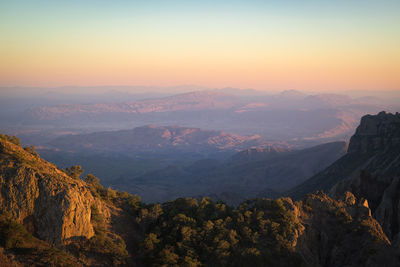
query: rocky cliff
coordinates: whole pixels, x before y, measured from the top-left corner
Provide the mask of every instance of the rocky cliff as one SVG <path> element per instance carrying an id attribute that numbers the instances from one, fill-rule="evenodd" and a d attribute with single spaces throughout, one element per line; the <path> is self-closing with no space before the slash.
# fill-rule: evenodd
<path id="1" fill-rule="evenodd" d="M 347 154 L 334 163 L 326 169 L 292 190 L 288 193 L 293 197 L 298 198 L 307 193 L 322 189 L 327 192 L 332 196 L 336 198 L 340 197 L 345 191 L 350 191 L 359 198 L 368 199 L 373 215 L 382 226 L 384 231 L 392 241 L 399 242 L 399 224 L 400 222 L 399 201 L 400 153 L 400 113 L 392 114 L 384 112 L 375 115 L 367 115 L 363 117 L 355 133 L 351 138 Z"/>
<path id="2" fill-rule="evenodd" d="M 37 235 L 40 239 L 48 241 L 53 244 L 61 245 L 67 242 L 71 239 L 82 237 L 89 238 L 94 235 L 93 227 L 90 221 L 91 217 L 91 206 L 97 202 L 89 190 L 85 182 L 79 179 L 74 179 L 58 169 L 53 165 L 43 160 L 33 152 L 23 148 L 6 140 L 5 138 L 0 138 L 0 210 L 3 212 L 8 212 L 14 220 L 24 224 L 29 230 Z"/>
<path id="3" fill-rule="evenodd" d="M 301 232 L 296 243 L 296 251 L 301 255 L 306 266 L 398 266 L 400 253 L 393 247 L 379 224 L 371 215 L 371 211 L 368 206 L 368 201 L 362 198 L 358 198 L 349 192 L 345 192 L 338 200 L 333 199 L 320 191 L 315 194 L 311 194 L 307 196 L 300 202 L 303 205 L 296 204 L 300 208 L 296 213 L 304 228 Z"/>
<path id="4" fill-rule="evenodd" d="M 360 124 L 357 128 L 355 134 L 351 138 L 348 150 L 349 153 L 373 153 L 381 151 L 390 150 L 400 145 L 400 113 L 395 114 L 387 113 L 383 111 L 376 115 L 367 115 L 362 118 Z"/>
<path id="5" fill-rule="evenodd" d="M 400 176 L 400 113 L 390 114 L 382 112 L 375 116 L 368 115 L 363 117 L 360 124 L 352 138 L 349 146 L 348 153 L 359 155 L 370 155 L 365 164 L 360 167 L 360 171 L 348 179 L 341 181 L 331 189 L 331 195 L 336 196 L 346 190 L 350 190 L 358 196 L 363 197 L 369 200 L 375 217 L 381 224 L 386 234 L 396 243 L 400 241 L 399 231 L 400 215 L 400 186 L 399 182 Z"/>

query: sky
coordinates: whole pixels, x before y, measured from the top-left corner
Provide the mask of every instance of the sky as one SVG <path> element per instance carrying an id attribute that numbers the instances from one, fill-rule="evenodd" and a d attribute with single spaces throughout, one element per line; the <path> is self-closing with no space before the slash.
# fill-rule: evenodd
<path id="1" fill-rule="evenodd" d="M 188 84 L 210 87 L 225 87 L 252 88 L 260 90 L 309 90 L 313 91 L 382 90 L 400 90 L 400 1 L 342 0 L 333 0 L 219 1 L 184 1 L 166 0 L 154 1 L 100 0 L 40 1 L 0 0 L 0 86 L 28 86 L 51 87 L 70 85 L 82 86 L 125 85 L 170 86 Z"/>

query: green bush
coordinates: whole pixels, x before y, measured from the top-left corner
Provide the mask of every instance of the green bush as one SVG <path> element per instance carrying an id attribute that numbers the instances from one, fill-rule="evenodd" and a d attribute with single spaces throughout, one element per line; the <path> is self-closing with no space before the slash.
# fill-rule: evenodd
<path id="1" fill-rule="evenodd" d="M 25 149 L 24 150 L 28 152 L 29 153 L 30 153 L 35 156 L 39 156 L 39 155 L 36 151 L 34 146 L 27 146 L 23 148 Z"/>
<path id="2" fill-rule="evenodd" d="M 100 197 L 104 197 L 106 194 L 106 192 L 104 188 L 100 183 L 100 179 L 95 176 L 91 174 L 88 174 L 85 178 L 86 183 L 88 183 L 92 194 L 95 196 Z"/>
<path id="3" fill-rule="evenodd" d="M 38 257 L 37 261 L 42 265 L 39 266 L 60 267 L 71 267 L 76 266 L 73 262 L 74 260 L 72 256 L 73 255 L 71 255 L 65 251 L 58 249 L 54 247 L 49 248 L 38 251 Z"/>
<path id="4" fill-rule="evenodd" d="M 71 178 L 75 179 L 79 179 L 81 174 L 83 173 L 83 171 L 82 167 L 78 165 L 74 165 L 74 166 L 69 167 L 71 168 L 66 168 L 65 171 Z"/>
<path id="5" fill-rule="evenodd" d="M 92 205 L 91 208 L 91 223 L 93 224 L 94 228 L 96 234 L 100 234 L 105 232 L 106 228 L 106 225 L 104 216 L 95 205 Z"/>
<path id="6" fill-rule="evenodd" d="M 202 199 L 199 204 L 195 199 L 181 198 L 161 205 L 148 205 L 138 211 L 137 220 L 144 234 L 141 246 L 145 264 L 151 266 L 280 266 L 301 266 L 301 259 L 292 249 L 288 240 L 290 235 L 299 227 L 292 212 L 286 209 L 282 200 L 258 199 L 245 201 L 237 210 L 222 203 L 214 203 L 208 199 Z"/>
<path id="7" fill-rule="evenodd" d="M 0 134 L 0 138 L 4 140 L 8 141 L 16 145 L 21 146 L 21 142 L 19 138 L 15 136 L 12 136 Z"/>
<path id="8" fill-rule="evenodd" d="M 8 215 L 2 214 L 0 217 L 0 244 L 6 249 L 19 248 L 23 247 L 33 241 L 33 237 L 26 229 L 23 225 L 16 222 L 11 219 Z"/>
<path id="9" fill-rule="evenodd" d="M 118 264 L 122 264 L 125 262 L 129 255 L 126 249 L 125 242 L 120 238 L 113 239 L 104 234 L 97 234 L 88 241 L 88 248 L 90 252 L 104 255 L 112 259 L 112 262 L 117 265 Z"/>

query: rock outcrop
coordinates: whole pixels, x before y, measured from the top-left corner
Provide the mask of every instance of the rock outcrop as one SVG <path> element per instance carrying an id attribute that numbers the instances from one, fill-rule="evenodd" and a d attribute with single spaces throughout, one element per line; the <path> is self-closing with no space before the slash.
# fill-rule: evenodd
<path id="1" fill-rule="evenodd" d="M 371 217 L 371 213 L 364 199 L 357 199 L 352 193 L 348 192 L 342 196 L 342 200 L 334 200 L 322 192 L 318 192 L 307 196 L 302 201 L 301 210 L 299 217 L 304 229 L 298 239 L 296 246 L 296 250 L 301 256 L 306 266 L 397 266 L 399 253 L 391 245 L 391 243 L 376 220 Z"/>
<path id="2" fill-rule="evenodd" d="M 357 170 L 353 176 L 341 181 L 331 189 L 331 195 L 336 196 L 342 194 L 344 190 L 349 190 L 358 196 L 368 199 L 373 213 L 375 217 L 382 226 L 386 234 L 393 240 L 397 240 L 399 232 L 400 214 L 399 208 L 400 190 L 399 180 L 400 178 L 400 113 L 393 114 L 382 112 L 375 116 L 368 115 L 363 117 L 360 124 L 355 133 L 352 137 L 349 146 L 348 153 L 362 157 L 367 155 L 369 159 Z"/>
<path id="3" fill-rule="evenodd" d="M 96 201 L 84 181 L 72 178 L 35 154 L 1 138 L 0 141 L 0 211 L 9 213 L 13 219 L 25 225 L 29 230 L 37 235 L 41 239 L 56 245 L 63 245 L 71 239 L 84 237 L 89 238 L 94 235 L 93 227 L 90 221 L 91 217 L 91 207 Z"/>
<path id="4" fill-rule="evenodd" d="M 392 241 L 399 239 L 400 212 L 399 209 L 400 188 L 399 184 L 400 172 L 400 113 L 392 114 L 384 112 L 374 115 L 367 115 L 363 117 L 355 133 L 351 138 L 347 154 L 338 160 L 326 169 L 308 180 L 304 183 L 291 191 L 289 195 L 293 197 L 298 198 L 307 193 L 313 192 L 317 190 L 323 190 L 329 193 L 333 198 L 340 198 L 346 191 L 350 191 L 359 199 L 366 199 L 373 215 L 381 225 L 384 231 Z"/>
<path id="5" fill-rule="evenodd" d="M 393 148 L 400 145 L 400 113 L 392 114 L 383 111 L 376 115 L 367 115 L 362 118 L 360 124 L 357 128 L 355 134 L 351 138 L 348 150 L 349 153 L 372 153 Z"/>

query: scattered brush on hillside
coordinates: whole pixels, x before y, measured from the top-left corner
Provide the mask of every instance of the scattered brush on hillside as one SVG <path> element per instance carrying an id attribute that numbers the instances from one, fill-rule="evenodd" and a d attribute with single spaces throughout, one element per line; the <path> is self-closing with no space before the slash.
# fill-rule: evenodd
<path id="1" fill-rule="evenodd" d="M 91 203 L 83 214 L 88 215 L 86 222 L 94 228 L 94 233 L 88 236 L 75 236 L 64 243 L 59 243 L 57 247 L 38 238 L 35 225 L 41 218 L 37 216 L 33 222 L 17 222 L 5 211 L 6 207 L 2 201 L 7 193 L 5 189 L 19 190 L 19 186 L 2 187 L 0 203 L 2 208 L 0 218 L 0 263 L 25 266 L 287 266 L 396 266 L 400 260 L 398 251 L 393 247 L 380 226 L 371 216 L 371 212 L 366 202 L 347 192 L 344 198 L 340 200 L 333 199 L 321 192 L 308 195 L 301 201 L 295 203 L 289 198 L 272 199 L 260 198 L 243 201 L 236 209 L 222 202 L 214 202 L 209 199 L 179 198 L 175 200 L 159 204 L 144 204 L 138 196 L 103 187 L 95 176 L 87 175 L 84 182 L 80 179 L 81 167 L 69 168 L 69 176 L 37 156 L 10 143 L 9 137 L 0 137 L 7 144 L 0 146 L 9 149 L 2 154 L 0 170 L 8 170 L 1 178 L 1 183 L 22 169 L 29 170 L 33 172 L 20 172 L 18 177 L 22 182 L 25 174 L 34 179 L 39 175 L 46 172 L 45 182 L 49 183 L 55 179 L 58 183 L 53 192 L 68 185 L 68 191 L 61 191 L 60 197 L 72 192 L 76 193 L 76 198 L 91 198 Z M 39 190 L 38 194 L 49 194 Z M 73 210 L 67 209 L 64 215 Z M 86 194 L 77 194 L 82 191 Z"/>

